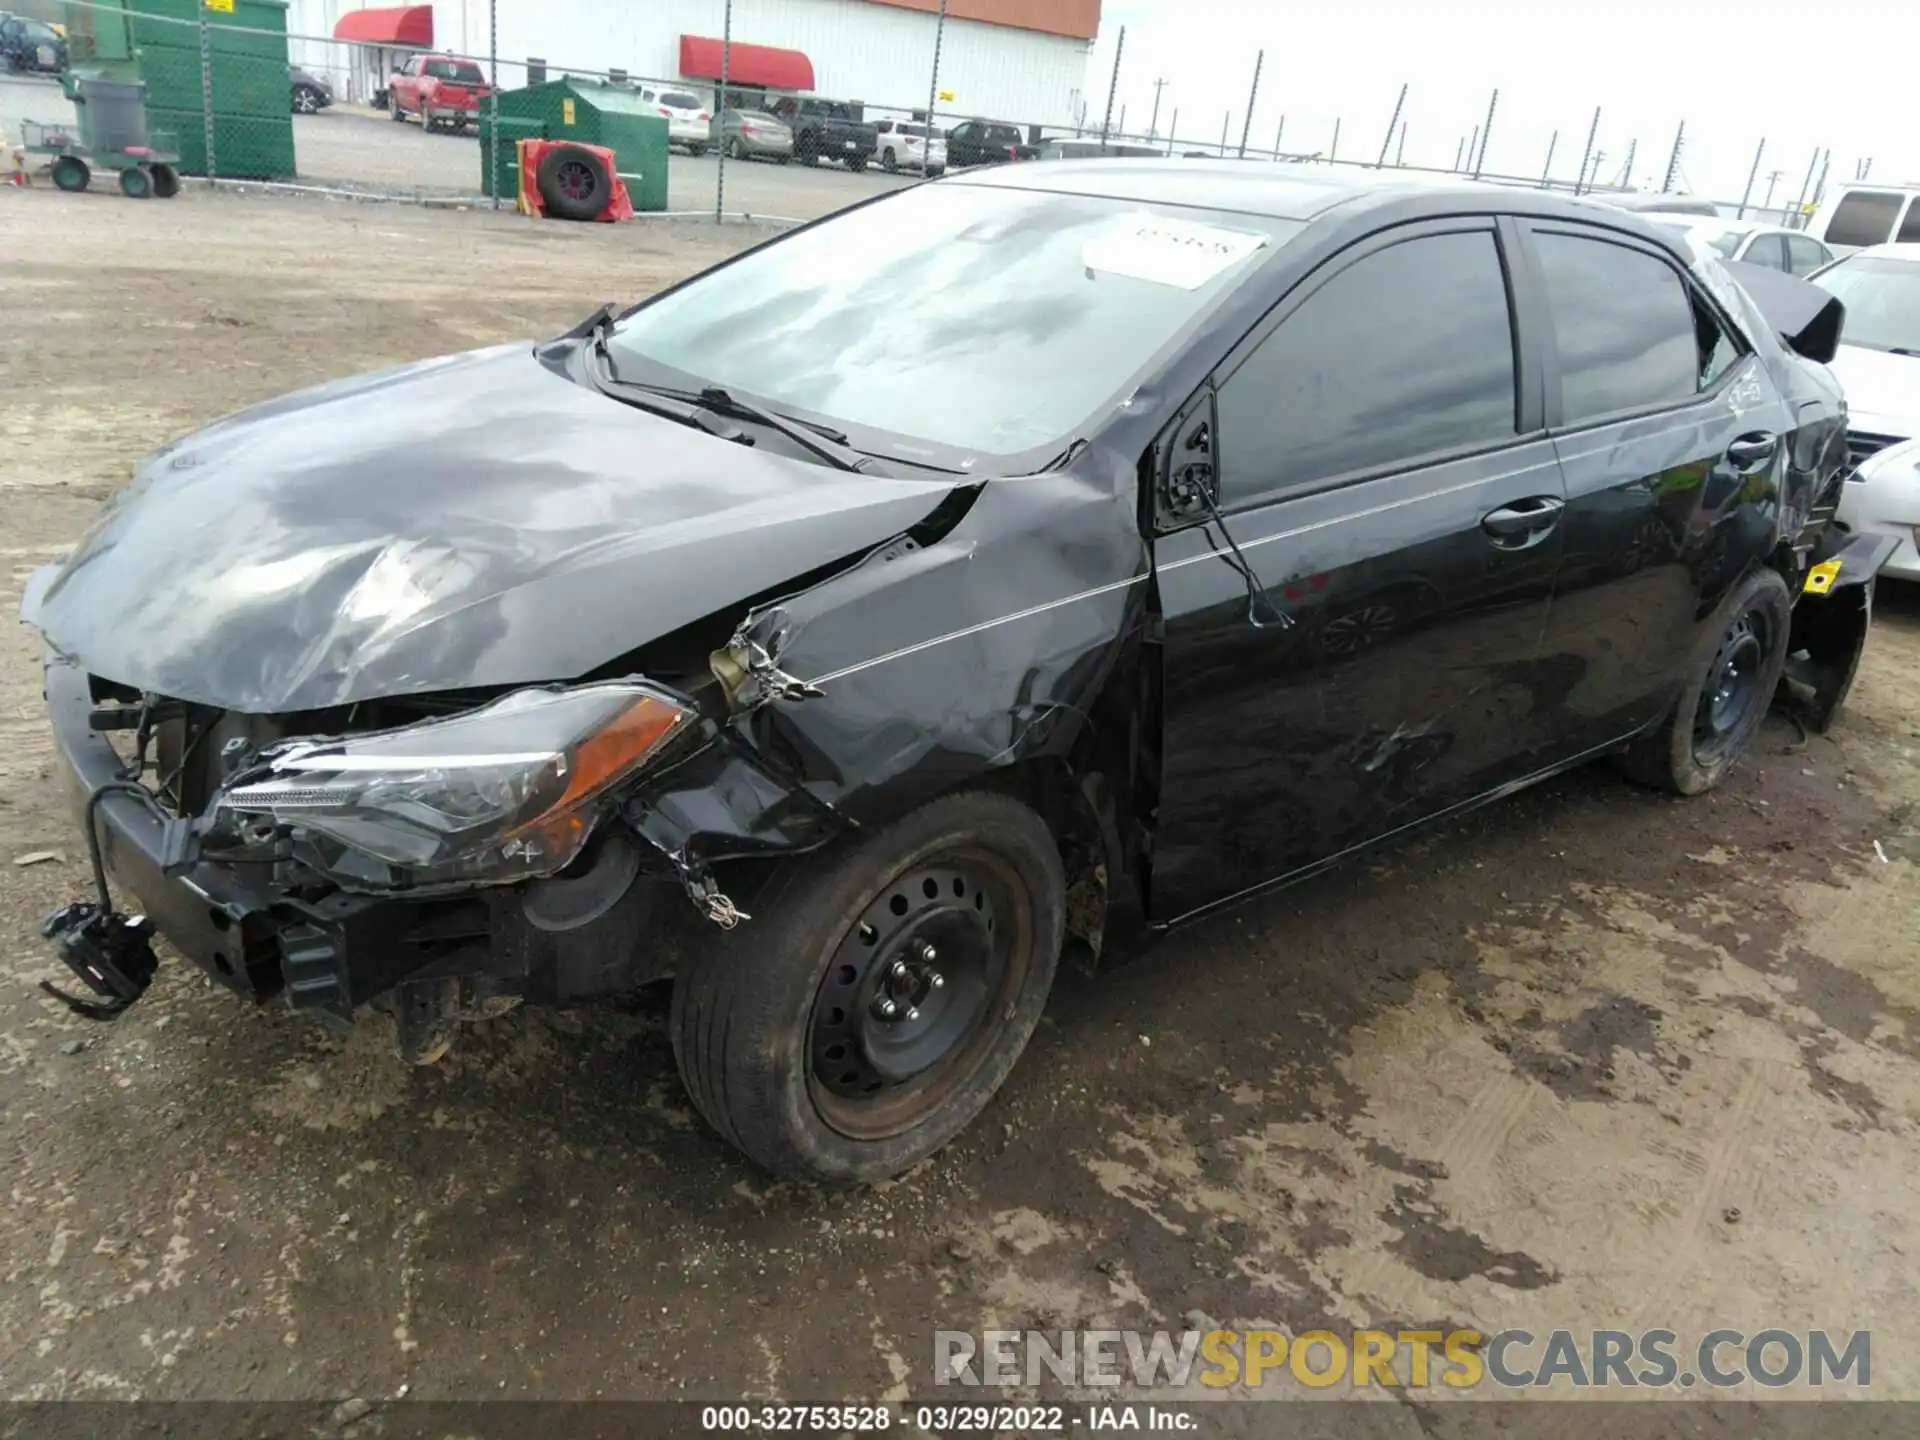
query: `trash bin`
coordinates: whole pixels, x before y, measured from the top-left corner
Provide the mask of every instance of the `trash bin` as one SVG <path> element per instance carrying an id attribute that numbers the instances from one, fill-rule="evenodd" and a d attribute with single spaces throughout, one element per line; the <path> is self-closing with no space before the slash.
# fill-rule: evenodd
<path id="1" fill-rule="evenodd" d="M 146 146 L 148 141 L 144 83 L 118 80 L 96 75 L 78 77 L 75 96 L 82 142 L 92 153 L 103 156 Z"/>

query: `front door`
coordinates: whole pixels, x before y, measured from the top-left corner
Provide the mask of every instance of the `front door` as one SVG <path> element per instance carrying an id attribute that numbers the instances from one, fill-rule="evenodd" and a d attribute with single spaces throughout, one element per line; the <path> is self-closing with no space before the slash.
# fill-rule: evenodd
<path id="1" fill-rule="evenodd" d="M 1567 754 L 1604 745 L 1658 720 L 1675 700 L 1684 666 L 1719 598 L 1767 548 L 1794 423 L 1760 359 L 1745 352 L 1713 304 L 1660 249 L 1605 229 L 1541 221 L 1527 228 L 1532 264 L 1542 321 L 1546 409 L 1567 490 L 1563 561 L 1544 642 L 1547 665 L 1568 683 L 1555 698 L 1556 728 Z"/>
<path id="2" fill-rule="evenodd" d="M 1183 525 L 1162 519 L 1154 563 L 1162 632 L 1162 761 L 1150 883 L 1153 918 L 1169 922 L 1527 775 L 1541 746 L 1539 644 L 1560 550 L 1561 481 L 1533 380 L 1522 380 L 1500 236 L 1493 221 L 1469 218 L 1398 228 L 1348 249 L 1315 272 L 1243 343 L 1167 439 L 1178 472 L 1196 451 L 1218 472 L 1218 515 L 1189 508 Z"/>

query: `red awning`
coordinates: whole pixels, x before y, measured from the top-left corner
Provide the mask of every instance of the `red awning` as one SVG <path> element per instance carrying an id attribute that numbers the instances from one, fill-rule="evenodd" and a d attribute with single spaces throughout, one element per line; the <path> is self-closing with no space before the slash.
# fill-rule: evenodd
<path id="1" fill-rule="evenodd" d="M 341 16 L 334 28 L 334 38 L 384 45 L 428 49 L 433 47 L 433 11 L 431 5 L 410 6 L 356 10 Z"/>
<path id="2" fill-rule="evenodd" d="M 811 91 L 814 87 L 814 71 L 809 57 L 801 51 L 734 41 L 727 69 L 728 83 L 789 91 Z M 723 40 L 683 34 L 680 39 L 680 72 L 683 77 L 717 81 L 722 78 Z"/>

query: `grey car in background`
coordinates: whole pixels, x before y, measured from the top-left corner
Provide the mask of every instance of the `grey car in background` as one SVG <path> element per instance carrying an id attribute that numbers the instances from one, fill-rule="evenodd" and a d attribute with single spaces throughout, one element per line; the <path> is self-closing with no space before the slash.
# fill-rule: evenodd
<path id="1" fill-rule="evenodd" d="M 745 109 L 727 109 L 712 122 L 713 143 L 723 149 L 729 158 L 740 160 L 755 158 L 771 159 L 783 164 L 788 163 L 794 155 L 794 138 L 792 130 L 782 120 L 764 111 Z"/>

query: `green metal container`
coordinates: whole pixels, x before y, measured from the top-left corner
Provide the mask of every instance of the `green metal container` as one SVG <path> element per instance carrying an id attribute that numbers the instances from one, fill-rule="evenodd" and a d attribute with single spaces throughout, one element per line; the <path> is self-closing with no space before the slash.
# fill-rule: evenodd
<path id="1" fill-rule="evenodd" d="M 482 102 L 480 121 L 482 193 L 492 194 L 496 169 L 500 175 L 499 194 L 509 199 L 517 195 L 519 181 L 514 148 L 518 139 L 572 140 L 612 148 L 636 212 L 662 212 L 668 204 L 668 122 L 652 107 L 644 104 L 630 87 L 569 77 L 499 94 L 499 136 L 492 135 L 489 102 Z"/>
<path id="2" fill-rule="evenodd" d="M 99 0 L 99 5 L 67 5 L 67 21 L 74 59 L 120 78 L 146 82 L 148 112 L 154 124 L 178 135 L 183 173 L 206 174 L 206 97 L 210 89 L 216 173 L 225 178 L 284 179 L 296 175 L 286 34 L 287 0 L 232 0 L 232 10 L 203 8 L 201 0 Z M 205 37 L 209 63 L 203 76 L 201 18 L 209 21 Z"/>

